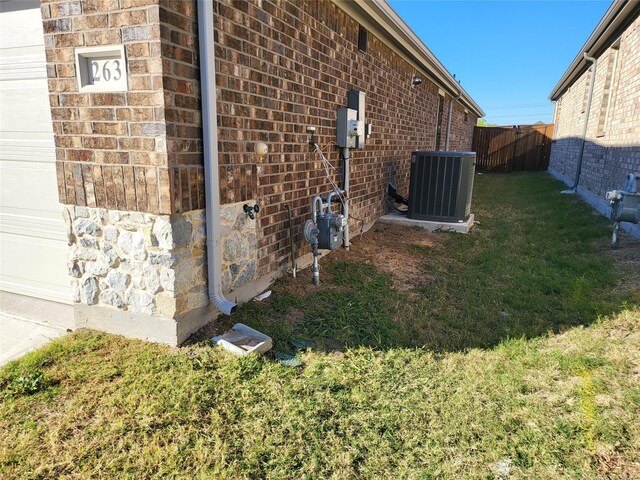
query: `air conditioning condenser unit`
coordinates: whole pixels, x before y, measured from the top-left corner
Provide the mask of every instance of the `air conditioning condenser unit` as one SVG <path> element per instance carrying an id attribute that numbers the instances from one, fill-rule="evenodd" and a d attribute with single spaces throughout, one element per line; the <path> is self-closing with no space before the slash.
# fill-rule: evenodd
<path id="1" fill-rule="evenodd" d="M 469 218 L 471 205 L 476 156 L 475 152 L 425 151 L 417 151 L 412 153 L 408 213 L 408 218 L 420 220 L 450 222 L 464 222 Z"/>

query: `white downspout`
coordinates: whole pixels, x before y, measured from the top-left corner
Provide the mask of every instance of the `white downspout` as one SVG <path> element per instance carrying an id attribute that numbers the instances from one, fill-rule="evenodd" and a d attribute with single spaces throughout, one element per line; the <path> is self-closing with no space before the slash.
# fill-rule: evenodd
<path id="1" fill-rule="evenodd" d="M 449 151 L 449 147 L 450 131 L 452 118 L 453 102 L 459 100 L 461 97 L 461 93 L 458 93 L 457 97 L 453 98 L 453 96 L 450 102 L 448 117 L 448 121 L 446 134 L 445 147 L 445 151 Z"/>
<path id="2" fill-rule="evenodd" d="M 581 135 L 581 147 L 578 159 L 573 185 L 567 190 L 560 192 L 566 194 L 577 193 L 583 161 L 588 125 L 594 88 L 596 81 L 597 58 L 588 56 L 586 50 L 583 54 L 583 58 L 592 65 L 591 80 L 585 110 L 585 118 Z"/>
<path id="3" fill-rule="evenodd" d="M 220 210 L 219 173 L 217 133 L 217 119 L 215 69 L 215 52 L 213 26 L 213 4 L 211 0 L 197 0 L 197 5 L 201 90 L 203 141 L 205 193 L 205 205 L 208 281 L 208 292 L 210 301 L 220 312 L 230 315 L 235 311 L 237 304 L 225 298 L 222 292 L 221 281 L 221 269 L 220 228 L 219 224 Z"/>

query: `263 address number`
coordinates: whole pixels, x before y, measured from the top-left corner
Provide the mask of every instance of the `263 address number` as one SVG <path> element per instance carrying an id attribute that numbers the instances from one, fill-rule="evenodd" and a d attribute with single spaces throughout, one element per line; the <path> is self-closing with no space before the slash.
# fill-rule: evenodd
<path id="1" fill-rule="evenodd" d="M 91 61 L 91 65 L 93 81 L 94 83 L 99 82 L 104 82 L 117 81 L 122 78 L 121 61 L 118 59 L 114 60 L 97 61 L 95 60 Z"/>

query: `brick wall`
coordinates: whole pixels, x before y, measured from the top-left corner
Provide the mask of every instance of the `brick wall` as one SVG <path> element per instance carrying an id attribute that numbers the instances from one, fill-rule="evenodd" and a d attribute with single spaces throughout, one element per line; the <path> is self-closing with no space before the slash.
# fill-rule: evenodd
<path id="1" fill-rule="evenodd" d="M 591 108 L 589 116 L 580 185 L 600 198 L 604 198 L 606 191 L 623 187 L 626 174 L 640 170 L 640 17 L 636 17 L 630 25 L 621 35 L 619 45 L 609 46 L 597 59 L 597 68 Z M 584 72 L 556 102 L 554 145 L 552 145 L 550 168 L 573 180 L 582 145 L 581 136 L 584 127 L 587 91 L 592 80 L 590 72 Z"/>
<path id="2" fill-rule="evenodd" d="M 454 100 L 454 104 L 452 112 L 452 118 L 450 136 L 450 144 L 449 148 L 452 150 L 471 150 L 471 144 L 473 136 L 474 127 L 477 122 L 477 118 L 469 111 Z"/>
<path id="3" fill-rule="evenodd" d="M 334 181 L 341 180 L 340 162 L 335 144 L 336 109 L 346 105 L 347 92 L 354 88 L 366 93 L 366 119 L 373 124 L 373 134 L 364 150 L 352 152 L 351 193 L 352 233 L 357 233 L 362 222 L 373 221 L 388 209 L 384 197 L 387 181 L 397 182 L 400 192 L 407 193 L 411 150 L 434 149 L 439 88 L 427 79 L 421 85 L 411 88 L 411 77 L 417 70 L 370 31 L 367 53 L 357 50 L 358 24 L 332 2 L 275 0 L 249 1 L 214 1 L 220 166 L 220 190 L 223 205 L 257 199 L 262 208 L 258 218 L 258 277 L 279 269 L 286 264 L 289 253 L 285 202 L 293 211 L 300 254 L 306 250 L 300 227 L 309 216 L 311 197 L 330 190 L 318 157 L 310 152 L 306 127 L 315 125 L 318 142 L 335 168 Z M 66 204 L 166 214 L 186 212 L 204 207 L 197 23 L 194 0 L 124 0 L 66 1 L 43 0 L 42 11 L 49 71 L 52 113 L 56 138 L 60 199 Z M 74 47 L 121 43 L 125 45 L 129 71 L 129 92 L 113 94 L 78 94 L 73 63 Z M 456 102 L 453 109 L 450 150 L 469 150 L 476 117 Z M 252 152 L 255 141 L 269 144 L 269 154 L 261 160 Z M 441 121 L 443 148 L 450 97 L 447 93 Z"/>
<path id="4" fill-rule="evenodd" d="M 416 70 L 369 31 L 367 53 L 359 52 L 357 44 L 359 24 L 331 2 L 264 1 L 259 2 L 216 1 L 215 10 L 220 160 L 223 202 L 243 201 L 255 188 L 262 207 L 260 214 L 259 276 L 287 265 L 289 255 L 286 204 L 292 208 L 297 233 L 297 246 L 306 248 L 300 228 L 309 215 L 312 195 L 325 193 L 330 189 L 318 157 L 310 153 L 306 126 L 315 126 L 318 141 L 327 157 L 336 168 L 334 180 L 340 182 L 341 164 L 335 144 L 336 109 L 346 105 L 347 92 L 353 88 L 365 92 L 367 121 L 373 123 L 373 133 L 364 150 L 352 151 L 351 184 L 351 214 L 365 222 L 373 221 L 388 210 L 384 198 L 387 181 L 396 181 L 401 192 L 407 193 L 411 150 L 434 148 L 438 87 L 426 79 L 422 85 L 411 88 L 411 78 Z M 475 115 L 470 114 L 464 122 L 464 108 L 455 104 L 450 149 L 470 150 Z M 270 153 L 261 161 L 253 154 L 254 142 L 267 142 Z M 442 126 L 444 137 L 450 96 L 446 96 Z M 359 232 L 360 221 L 352 220 L 352 233 Z"/>
<path id="5" fill-rule="evenodd" d="M 117 0 L 55 1 L 43 0 L 41 7 L 48 67 L 50 99 L 56 146 L 58 181 L 61 202 L 66 204 L 157 213 L 172 213 L 168 187 L 169 178 L 164 123 L 158 11 L 157 0 Z M 74 47 L 124 43 L 129 72 L 129 91 L 116 93 L 78 93 L 74 60 Z"/>
<path id="6" fill-rule="evenodd" d="M 159 9 L 163 80 L 168 160 L 171 176 L 174 212 L 178 213 L 205 207 L 199 81 L 200 76 L 198 54 L 196 5 L 194 1 L 176 0 L 162 0 Z"/>

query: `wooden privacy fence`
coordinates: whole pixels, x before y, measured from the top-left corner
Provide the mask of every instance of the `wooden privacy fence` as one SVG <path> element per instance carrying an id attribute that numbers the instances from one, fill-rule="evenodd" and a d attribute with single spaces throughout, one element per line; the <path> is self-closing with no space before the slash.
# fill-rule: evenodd
<path id="1" fill-rule="evenodd" d="M 477 170 L 507 173 L 515 171 L 531 171 L 546 170 L 549 164 L 549 160 L 553 133 L 553 124 L 538 124 L 514 127 L 474 127 L 473 148 L 477 155 L 476 166 Z"/>

